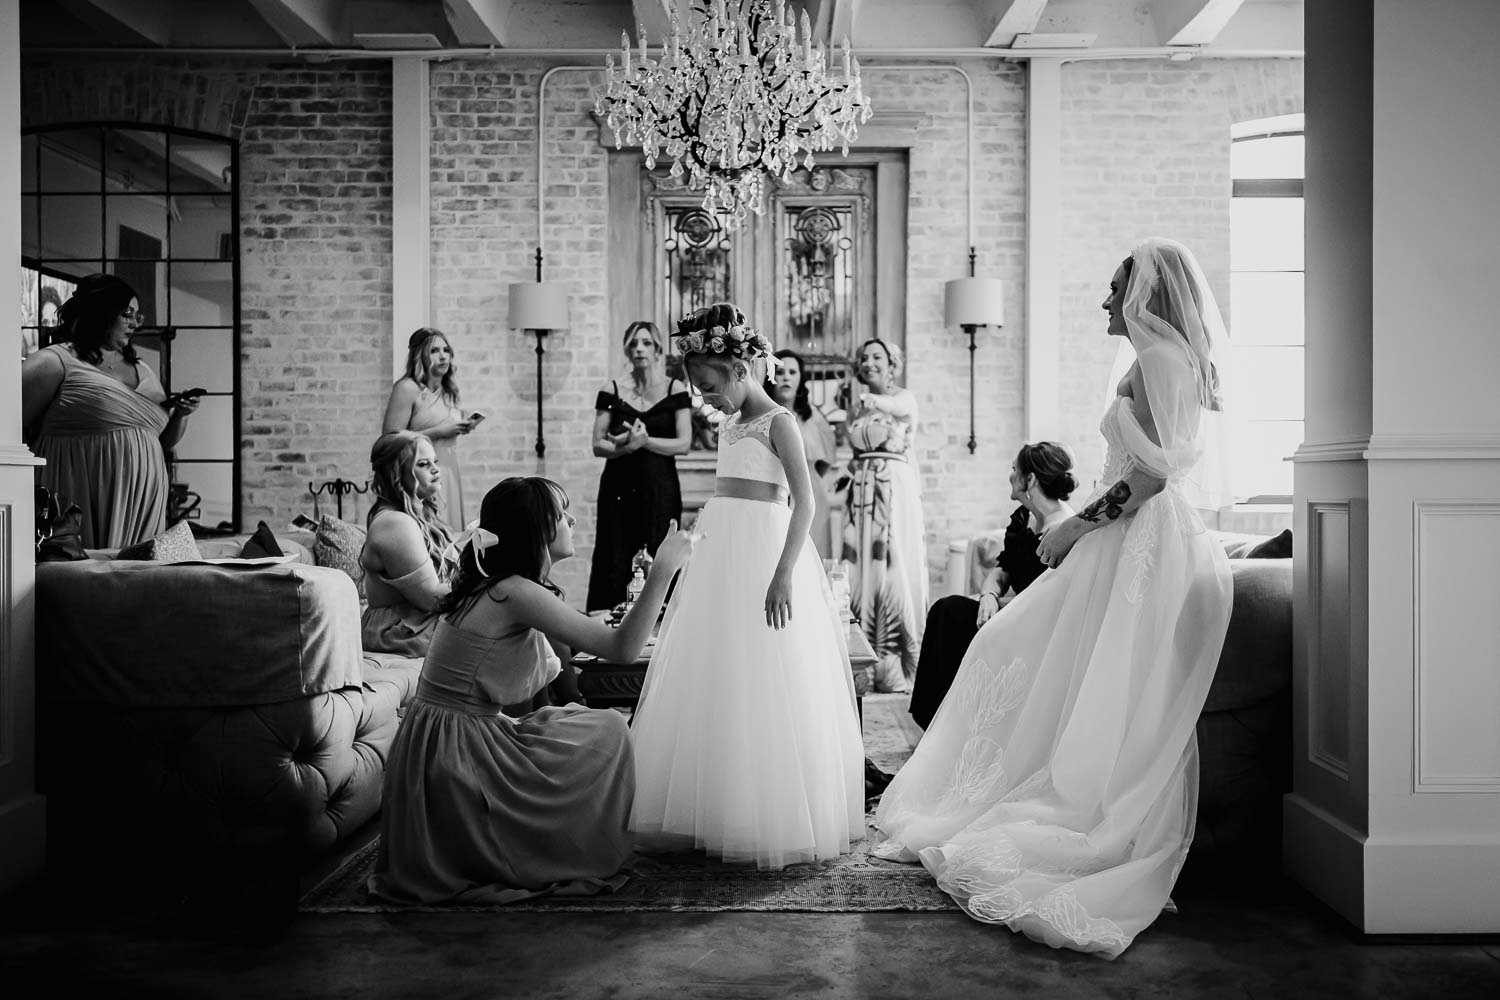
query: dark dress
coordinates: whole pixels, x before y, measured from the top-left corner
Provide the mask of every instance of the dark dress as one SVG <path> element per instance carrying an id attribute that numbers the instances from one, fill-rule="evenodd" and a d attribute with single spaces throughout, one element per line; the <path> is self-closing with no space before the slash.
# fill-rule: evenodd
<path id="1" fill-rule="evenodd" d="M 926 729 L 952 684 L 965 654 L 978 631 L 978 600 L 965 595 L 951 595 L 934 602 L 928 612 L 909 709 L 914 721 Z M 997 561 L 1000 568 L 1006 573 L 1008 585 L 1019 595 L 1047 568 L 1037 555 L 1040 538 L 1031 528 L 1029 509 L 1020 505 L 1012 515 L 1004 533 L 1003 549 Z"/>
<path id="2" fill-rule="evenodd" d="M 641 450 L 606 460 L 599 484 L 597 528 L 586 605 L 588 610 L 609 609 L 624 600 L 633 557 L 644 545 L 652 555 L 667 533 L 670 521 L 682 517 L 682 497 L 674 457 Z M 638 419 L 643 420 L 649 437 L 674 438 L 677 432 L 677 411 L 690 407 L 689 395 L 676 380 L 670 380 L 667 395 L 643 412 L 621 399 L 616 382 L 611 383 L 613 391 L 599 391 L 594 408 L 611 413 L 610 433 L 618 433 Z"/>

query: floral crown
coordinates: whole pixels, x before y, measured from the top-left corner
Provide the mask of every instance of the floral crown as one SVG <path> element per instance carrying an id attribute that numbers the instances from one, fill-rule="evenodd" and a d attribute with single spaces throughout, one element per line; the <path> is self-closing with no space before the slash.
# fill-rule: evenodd
<path id="1" fill-rule="evenodd" d="M 758 357 L 770 358 L 772 351 L 771 343 L 763 334 L 746 325 L 738 324 L 729 326 L 717 325 L 707 329 L 677 336 L 674 341 L 678 350 L 683 355 L 695 353 L 725 354 L 747 362 Z"/>

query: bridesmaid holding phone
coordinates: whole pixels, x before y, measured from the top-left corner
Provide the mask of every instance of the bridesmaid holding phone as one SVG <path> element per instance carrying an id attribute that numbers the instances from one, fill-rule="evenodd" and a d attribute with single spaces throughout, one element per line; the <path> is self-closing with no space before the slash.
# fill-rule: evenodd
<path id="1" fill-rule="evenodd" d="M 464 529 L 466 517 L 458 439 L 472 431 L 485 416 L 477 411 L 465 417 L 461 408 L 453 349 L 446 335 L 436 328 L 422 327 L 409 337 L 405 374 L 392 385 L 381 433 L 403 430 L 419 431 L 431 439 L 442 473 L 443 519 L 454 532 Z"/>

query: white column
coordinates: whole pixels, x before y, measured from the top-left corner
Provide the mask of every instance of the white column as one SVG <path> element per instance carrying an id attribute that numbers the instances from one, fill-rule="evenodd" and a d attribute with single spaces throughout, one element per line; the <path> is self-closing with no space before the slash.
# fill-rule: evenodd
<path id="1" fill-rule="evenodd" d="M 43 799 L 36 794 L 34 694 L 35 660 L 34 633 L 35 586 L 33 509 L 34 459 L 22 441 L 18 341 L 21 304 L 16 276 L 20 267 L 21 202 L 19 0 L 0 0 L 0 151 L 0 273 L 10 278 L 0 282 L 0 316 L 7 317 L 8 344 L 0 353 L 0 616 L 0 800 L 0 893 L 40 873 L 44 854 L 45 815 Z"/>
<path id="2" fill-rule="evenodd" d="M 1294 672 L 1294 790 L 1285 803 L 1284 855 L 1290 873 L 1366 933 L 1484 933 L 1500 931 L 1500 600 L 1500 403 L 1492 385 L 1500 365 L 1500 339 L 1494 336 L 1493 234 L 1500 226 L 1492 179 L 1500 148 L 1492 117 L 1500 101 L 1500 60 L 1473 39 L 1500 37 L 1500 7 L 1484 0 L 1449 0 L 1439 18 L 1421 6 L 1378 0 L 1371 5 L 1307 5 L 1307 440 L 1296 456 Z"/>
<path id="3" fill-rule="evenodd" d="M 430 65 L 422 57 L 399 57 L 392 60 L 392 345 L 391 349 L 393 381 L 404 373 L 408 337 L 415 329 L 432 324 L 430 289 L 431 244 L 430 223 Z"/>
<path id="4" fill-rule="evenodd" d="M 1026 196 L 1027 228 L 1025 314 L 1024 435 L 1027 442 L 1060 438 L 1059 382 L 1061 330 L 1060 269 L 1061 263 L 1061 60 L 1048 58 L 1028 61 Z"/>

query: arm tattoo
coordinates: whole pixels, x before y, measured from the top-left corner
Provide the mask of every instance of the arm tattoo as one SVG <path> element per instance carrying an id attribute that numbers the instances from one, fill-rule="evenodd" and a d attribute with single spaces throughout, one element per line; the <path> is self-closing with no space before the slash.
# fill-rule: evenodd
<path id="1" fill-rule="evenodd" d="M 1123 507 L 1131 498 L 1131 490 L 1128 484 L 1123 480 L 1118 482 L 1097 500 L 1077 515 L 1082 520 L 1096 523 L 1100 521 L 1101 516 L 1112 521 L 1118 519 L 1124 512 Z"/>

